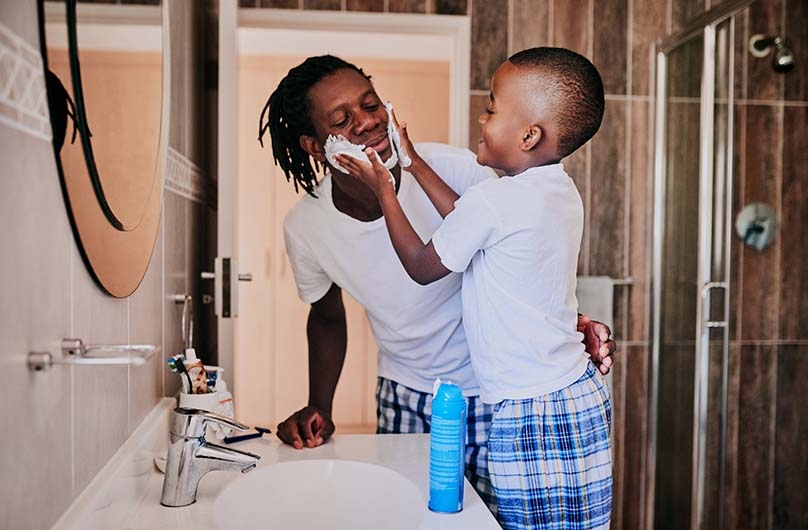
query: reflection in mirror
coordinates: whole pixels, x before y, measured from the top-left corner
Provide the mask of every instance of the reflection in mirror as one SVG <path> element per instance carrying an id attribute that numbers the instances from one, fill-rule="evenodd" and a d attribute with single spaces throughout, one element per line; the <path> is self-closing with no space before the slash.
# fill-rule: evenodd
<path id="1" fill-rule="evenodd" d="M 141 222 L 158 174 L 156 167 L 160 130 L 162 75 L 162 48 L 159 7 L 149 6 L 77 4 L 66 1 L 64 25 L 48 25 L 55 30 L 48 40 L 49 54 L 53 51 L 62 62 L 48 61 L 60 77 L 72 70 L 76 109 L 79 120 L 84 157 L 99 205 L 114 227 L 129 231 Z M 75 64 L 64 63 L 69 48 L 76 48 Z"/>
<path id="2" fill-rule="evenodd" d="M 164 9 L 159 5 L 127 5 L 66 2 L 45 1 L 41 11 L 43 58 L 52 74 L 47 74 L 55 152 L 60 159 L 63 188 L 70 211 L 72 224 L 84 259 L 98 283 L 113 296 L 127 296 L 136 289 L 146 271 L 154 244 L 159 217 L 165 140 L 163 116 L 165 82 L 162 26 Z M 72 134 L 73 123 L 78 131 L 78 140 Z"/>

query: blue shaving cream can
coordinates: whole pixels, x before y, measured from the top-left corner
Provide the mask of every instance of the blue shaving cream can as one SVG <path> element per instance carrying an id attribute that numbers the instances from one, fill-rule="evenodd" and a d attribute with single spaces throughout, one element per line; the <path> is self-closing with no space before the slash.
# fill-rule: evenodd
<path id="1" fill-rule="evenodd" d="M 461 511 L 463 507 L 465 461 L 467 402 L 458 386 L 450 382 L 443 382 L 439 386 L 433 398 L 430 437 L 430 463 L 429 472 L 430 480 L 429 509 L 436 512 L 453 513 Z"/>

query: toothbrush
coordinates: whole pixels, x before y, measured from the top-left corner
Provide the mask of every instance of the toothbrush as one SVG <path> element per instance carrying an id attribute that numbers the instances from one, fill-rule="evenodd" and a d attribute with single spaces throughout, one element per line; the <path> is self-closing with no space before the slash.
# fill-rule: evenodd
<path id="1" fill-rule="evenodd" d="M 178 370 L 178 372 L 185 375 L 187 379 L 187 387 L 186 384 L 186 379 L 182 379 L 183 387 L 183 391 L 186 393 L 191 393 L 192 385 L 190 376 L 187 371 L 183 362 L 182 355 L 178 355 L 174 357 L 176 366 Z"/>

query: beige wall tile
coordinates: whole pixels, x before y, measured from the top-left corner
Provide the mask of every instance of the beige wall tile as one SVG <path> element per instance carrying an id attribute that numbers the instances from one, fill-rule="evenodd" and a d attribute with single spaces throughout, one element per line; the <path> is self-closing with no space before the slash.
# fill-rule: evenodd
<path id="1" fill-rule="evenodd" d="M 62 338 L 70 334 L 70 276 L 71 234 L 54 164 L 51 143 L 0 124 L 0 157 L 3 161 L 3 193 L 0 197 L 0 219 L 6 227 L 0 234 L 0 339 L 0 364 L 3 368 L 4 389 L 9 397 L 0 408 L 0 425 L 5 426 L 7 433 L 0 442 L 0 528 L 49 528 L 72 500 L 70 368 L 58 365 L 46 372 L 31 373 L 26 364 L 28 351 L 56 351 Z"/>
<path id="2" fill-rule="evenodd" d="M 169 357 L 183 352 L 182 328 L 181 324 L 182 310 L 182 305 L 173 301 L 172 297 L 176 295 L 184 295 L 189 293 L 187 275 L 188 235 L 187 218 L 187 200 L 171 192 L 166 192 L 164 196 L 165 204 L 164 216 L 165 232 L 164 258 L 165 262 L 165 295 L 163 300 L 164 314 L 164 338 L 163 349 L 164 363 Z M 174 396 L 180 387 L 180 380 L 178 375 L 169 372 L 166 364 L 162 369 L 164 373 L 164 396 Z"/>
<path id="3" fill-rule="evenodd" d="M 161 226 L 158 230 L 158 239 L 153 252 L 150 265 L 140 286 L 129 298 L 129 339 L 131 344 L 163 345 L 163 291 L 162 287 L 163 269 L 163 231 Z M 161 352 L 152 356 L 147 365 L 129 367 L 129 374 L 131 385 L 130 414 L 130 432 L 134 430 L 162 396 L 162 373 L 165 369 L 164 354 Z"/>
<path id="4" fill-rule="evenodd" d="M 86 365 L 73 367 L 74 427 L 74 455 L 76 478 L 74 494 L 80 493 L 126 439 L 129 433 L 129 391 L 128 368 L 124 366 L 99 366 Z M 87 344 L 128 344 L 128 300 L 111 298 L 97 286 L 84 266 L 77 252 L 73 254 L 73 276 L 74 295 L 73 310 L 73 336 L 81 339 Z"/>

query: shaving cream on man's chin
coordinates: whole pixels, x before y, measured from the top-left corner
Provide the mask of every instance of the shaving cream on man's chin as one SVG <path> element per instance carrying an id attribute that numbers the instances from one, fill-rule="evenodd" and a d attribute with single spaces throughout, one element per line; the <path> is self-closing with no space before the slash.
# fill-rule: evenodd
<path id="1" fill-rule="evenodd" d="M 343 155 L 350 156 L 366 163 L 371 164 L 370 160 L 364 150 L 366 148 L 364 144 L 353 144 L 341 135 L 335 136 L 330 134 L 325 143 L 325 155 L 330 164 L 335 168 L 344 173 L 348 172 L 336 160 L 337 155 Z M 392 155 L 387 161 L 383 161 L 383 164 L 388 171 L 395 167 L 398 162 L 398 158 L 394 149 Z M 391 173 L 389 178 L 395 187 L 395 181 Z M 376 158 L 380 160 L 379 154 L 374 151 Z"/>

